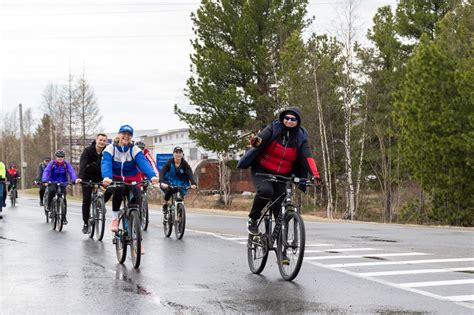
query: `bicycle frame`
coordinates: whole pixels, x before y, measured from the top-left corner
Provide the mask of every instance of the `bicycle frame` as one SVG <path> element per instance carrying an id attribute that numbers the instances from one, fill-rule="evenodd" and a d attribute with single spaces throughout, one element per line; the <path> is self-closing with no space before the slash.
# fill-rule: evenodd
<path id="1" fill-rule="evenodd" d="M 267 231 L 268 231 L 267 238 L 269 235 L 267 246 L 273 250 L 273 245 L 278 238 L 280 233 L 284 216 L 287 211 L 294 211 L 299 213 L 300 206 L 295 205 L 294 198 L 296 188 L 301 182 L 299 178 L 292 175 L 291 177 L 286 177 L 278 175 L 261 174 L 257 172 L 257 175 L 269 177 L 266 181 L 285 183 L 285 192 L 273 201 L 269 201 L 262 210 L 263 214 L 258 222 L 258 227 L 264 222 L 268 222 Z M 283 201 L 281 201 L 281 209 L 277 218 L 276 217 L 275 225 L 272 231 L 272 222 L 271 207 L 282 198 L 283 196 Z M 306 182 L 305 185 L 309 186 Z"/>

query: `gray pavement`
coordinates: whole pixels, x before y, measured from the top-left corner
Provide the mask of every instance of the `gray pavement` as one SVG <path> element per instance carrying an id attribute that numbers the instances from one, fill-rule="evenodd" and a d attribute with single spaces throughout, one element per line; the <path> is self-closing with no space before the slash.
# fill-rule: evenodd
<path id="1" fill-rule="evenodd" d="M 247 267 L 245 217 L 220 214 L 189 212 L 186 232 L 182 240 L 164 238 L 159 211 L 152 211 L 150 228 L 144 235 L 145 255 L 139 270 L 133 269 L 129 257 L 123 266 L 117 263 L 110 232 L 106 232 L 103 242 L 94 241 L 81 233 L 82 222 L 80 204 L 69 201 L 69 223 L 62 232 L 52 231 L 34 197 L 22 196 L 17 207 L 4 209 L 4 219 L 0 221 L 0 314 L 62 314 L 211 313 L 253 313 L 276 314 L 296 313 L 331 314 L 474 314 L 474 233 L 472 229 L 441 228 L 359 223 L 306 221 L 307 245 L 304 264 L 298 277 L 292 282 L 283 281 L 278 271 L 275 255 L 271 253 L 266 267 L 261 275 L 252 275 Z"/>

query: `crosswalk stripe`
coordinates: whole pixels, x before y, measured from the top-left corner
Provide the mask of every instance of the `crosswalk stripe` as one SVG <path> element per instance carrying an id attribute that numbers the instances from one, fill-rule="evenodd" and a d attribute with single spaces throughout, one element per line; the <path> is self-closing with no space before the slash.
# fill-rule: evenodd
<path id="1" fill-rule="evenodd" d="M 474 279 L 462 279 L 458 280 L 433 281 L 420 282 L 404 283 L 397 284 L 403 287 L 408 287 L 412 288 L 421 287 L 443 286 L 455 285 L 466 284 L 470 284 L 474 283 Z"/>
<path id="2" fill-rule="evenodd" d="M 306 244 L 305 247 L 320 247 L 333 246 L 333 244 L 317 243 L 313 243 L 315 244 Z"/>
<path id="3" fill-rule="evenodd" d="M 474 271 L 474 267 L 465 267 L 463 268 L 455 268 L 433 269 L 428 269 L 406 270 L 389 271 L 379 272 L 372 272 L 358 273 L 358 275 L 367 277 L 386 276 L 396 275 L 415 274 L 438 273 L 456 272 L 461 271 Z"/>
<path id="4" fill-rule="evenodd" d="M 338 249 L 328 249 L 324 251 L 327 252 L 342 252 L 359 251 L 376 251 L 381 249 L 369 248 L 340 248 Z"/>
<path id="5" fill-rule="evenodd" d="M 414 253 L 397 253 L 377 254 L 372 256 L 364 255 L 349 255 L 339 256 L 335 255 L 329 256 L 323 256 L 305 257 L 305 260 L 317 260 L 338 259 L 358 258 L 379 257 L 387 257 L 408 256 L 414 256 L 431 255 L 429 254 L 412 252 Z"/>
<path id="6" fill-rule="evenodd" d="M 462 302 L 474 301 L 474 295 L 462 295 L 460 296 L 449 296 L 445 298 L 449 300 L 451 301 Z"/>
<path id="7" fill-rule="evenodd" d="M 455 259 L 442 259 L 422 260 L 400 261 L 378 262 L 351 263 L 341 264 L 331 264 L 327 265 L 328 267 L 337 268 L 349 267 L 364 266 L 388 265 L 396 265 L 411 264 L 434 263 L 453 262 L 474 261 L 474 258 L 459 258 Z"/>

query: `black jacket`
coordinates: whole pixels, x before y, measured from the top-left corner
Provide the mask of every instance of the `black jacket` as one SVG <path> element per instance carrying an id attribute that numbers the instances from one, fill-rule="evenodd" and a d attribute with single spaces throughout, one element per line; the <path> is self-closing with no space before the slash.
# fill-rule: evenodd
<path id="1" fill-rule="evenodd" d="M 176 174 L 169 174 L 169 176 L 165 175 L 170 171 L 171 167 L 171 164 L 174 163 L 174 158 L 170 158 L 167 162 L 163 167 L 160 172 L 160 174 L 159 179 L 160 183 L 168 183 L 167 181 L 168 177 L 173 178 L 175 178 L 180 181 L 191 182 L 192 185 L 196 185 L 196 182 L 191 168 L 189 164 L 183 158 L 180 165 L 176 171 Z"/>
<path id="2" fill-rule="evenodd" d="M 96 150 L 96 142 L 94 141 L 90 146 L 85 148 L 80 158 L 80 168 L 78 177 L 84 181 L 89 181 L 98 182 L 102 181 L 101 168 L 101 163 L 102 153 L 98 154 Z"/>

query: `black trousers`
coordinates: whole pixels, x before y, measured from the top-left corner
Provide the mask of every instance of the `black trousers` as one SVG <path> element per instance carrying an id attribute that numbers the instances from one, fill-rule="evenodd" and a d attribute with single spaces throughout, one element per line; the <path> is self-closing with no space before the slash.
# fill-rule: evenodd
<path id="1" fill-rule="evenodd" d="M 39 188 L 39 193 L 40 201 L 42 201 L 46 190 L 46 186 L 42 185 L 40 185 Z"/>
<path id="2" fill-rule="evenodd" d="M 90 209 L 92 198 L 93 187 L 89 186 L 82 186 L 82 216 L 84 224 L 88 224 L 89 219 Z M 111 198 L 112 194 L 112 193 L 109 189 L 105 191 L 104 195 L 104 199 L 105 203 Z"/>
<path id="3" fill-rule="evenodd" d="M 286 192 L 284 183 L 277 183 L 273 182 L 265 181 L 266 177 L 254 175 L 257 173 L 269 173 L 262 168 L 256 167 L 252 167 L 251 174 L 252 180 L 256 188 L 256 195 L 254 199 L 253 205 L 249 215 L 250 219 L 258 220 L 261 216 L 261 211 L 265 206 L 268 202 L 278 200 L 271 206 L 271 210 L 275 218 L 277 218 L 281 208 L 281 204 L 284 198 Z"/>
<path id="4" fill-rule="evenodd" d="M 123 187 L 117 187 L 113 188 L 112 209 L 114 211 L 119 211 L 123 198 L 124 194 L 128 199 L 128 197 L 130 193 L 130 189 L 132 189 L 132 196 L 133 194 L 132 200 L 128 201 L 132 204 L 140 204 L 141 196 L 141 190 L 136 186 L 127 186 Z"/>
<path id="5" fill-rule="evenodd" d="M 163 189 L 164 193 L 164 199 L 167 203 L 171 198 L 171 196 L 175 193 L 179 191 L 179 189 L 175 188 L 171 188 L 167 187 L 169 188 Z"/>
<path id="6" fill-rule="evenodd" d="M 48 208 L 50 208 L 52 199 L 53 199 L 57 192 L 57 186 L 55 185 L 49 185 L 48 188 L 48 198 L 47 202 Z M 60 190 L 63 194 L 64 195 L 65 209 L 66 215 L 67 213 L 67 202 L 66 198 L 67 192 L 66 186 L 60 186 Z"/>

